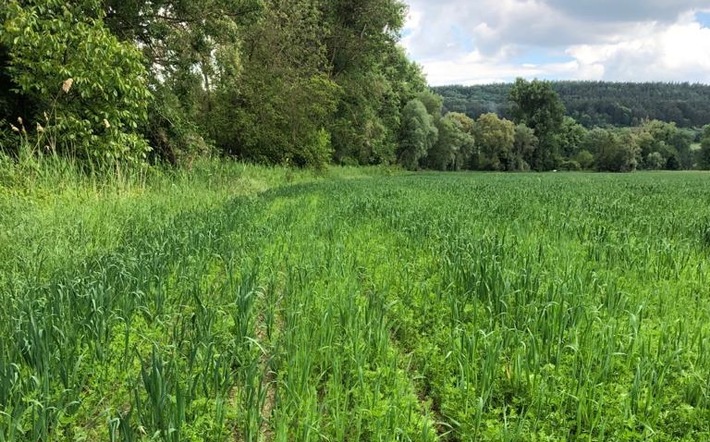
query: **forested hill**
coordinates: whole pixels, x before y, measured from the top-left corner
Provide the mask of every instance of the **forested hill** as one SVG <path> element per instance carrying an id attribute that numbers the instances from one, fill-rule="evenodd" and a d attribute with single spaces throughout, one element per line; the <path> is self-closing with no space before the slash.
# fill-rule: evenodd
<path id="1" fill-rule="evenodd" d="M 568 115 L 586 127 L 603 126 L 635 126 L 645 119 L 655 119 L 675 123 L 681 127 L 699 127 L 710 123 L 710 85 L 679 83 L 637 83 L 564 81 L 552 83 L 553 88 L 559 95 L 566 107 Z M 511 118 L 511 104 L 507 98 L 512 84 L 493 84 L 478 86 L 446 86 L 434 88 L 436 92 L 444 97 L 444 106 L 446 110 L 464 113 L 473 118 L 488 112 L 493 112 L 507 118 Z"/>

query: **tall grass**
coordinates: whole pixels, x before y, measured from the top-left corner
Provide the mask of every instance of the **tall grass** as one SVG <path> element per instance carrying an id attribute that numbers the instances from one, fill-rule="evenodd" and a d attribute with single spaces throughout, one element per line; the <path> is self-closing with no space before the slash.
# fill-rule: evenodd
<path id="1" fill-rule="evenodd" d="M 379 170 L 333 169 L 320 176 L 302 172 L 214 162 L 194 165 L 193 171 L 129 169 L 107 178 L 79 171 L 70 164 L 38 165 L 44 172 L 3 182 L 0 193 L 0 353 L 0 440 L 224 441 L 425 440 L 710 440 L 709 274 L 707 234 L 710 192 L 705 174 L 563 175 L 394 174 Z"/>

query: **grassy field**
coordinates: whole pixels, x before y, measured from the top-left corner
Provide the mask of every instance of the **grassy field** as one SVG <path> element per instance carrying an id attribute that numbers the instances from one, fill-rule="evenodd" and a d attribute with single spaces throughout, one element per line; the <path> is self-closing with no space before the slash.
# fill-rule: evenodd
<path id="1" fill-rule="evenodd" d="M 40 172 L 0 177 L 0 441 L 152 441 L 643 441 L 710 441 L 710 175 L 698 173 L 598 174 L 385 174 L 378 170 L 334 169 L 320 176 L 280 169 L 211 165 L 180 173 L 135 173 L 104 181 Z"/>

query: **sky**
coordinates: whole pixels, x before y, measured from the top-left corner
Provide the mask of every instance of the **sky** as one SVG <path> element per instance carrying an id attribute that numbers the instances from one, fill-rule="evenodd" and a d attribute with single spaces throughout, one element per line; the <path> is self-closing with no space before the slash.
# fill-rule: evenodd
<path id="1" fill-rule="evenodd" d="M 431 85 L 461 84 L 465 85 L 512 81 L 516 78 L 562 80 L 649 81 L 710 83 L 710 0 L 404 0 L 410 9 L 401 41 L 411 58 L 421 65 Z"/>

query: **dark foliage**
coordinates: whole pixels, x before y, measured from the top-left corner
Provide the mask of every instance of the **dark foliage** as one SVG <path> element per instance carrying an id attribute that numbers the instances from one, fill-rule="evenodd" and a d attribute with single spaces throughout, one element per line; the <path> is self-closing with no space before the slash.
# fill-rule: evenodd
<path id="1" fill-rule="evenodd" d="M 608 82 L 565 82 L 552 82 L 553 88 L 560 96 L 567 110 L 567 114 L 586 127 L 605 126 L 627 127 L 639 125 L 642 121 L 655 119 L 675 123 L 680 127 L 702 127 L 710 122 L 710 85 L 682 83 L 630 83 Z M 512 118 L 512 106 L 508 99 L 512 84 L 493 84 L 480 86 L 446 86 L 433 88 L 444 97 L 445 110 L 465 113 L 472 118 L 476 118 L 483 113 L 493 112 L 507 118 Z"/>

